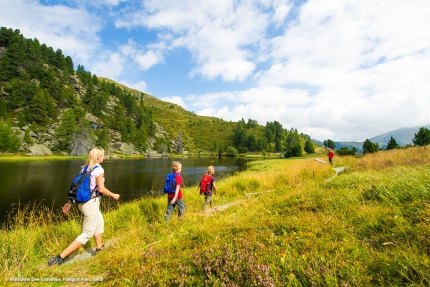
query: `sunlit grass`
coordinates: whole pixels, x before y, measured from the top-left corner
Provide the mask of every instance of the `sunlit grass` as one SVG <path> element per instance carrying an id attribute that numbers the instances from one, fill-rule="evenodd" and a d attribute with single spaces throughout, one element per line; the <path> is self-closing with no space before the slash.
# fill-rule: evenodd
<path id="1" fill-rule="evenodd" d="M 248 171 L 217 181 L 218 192 L 214 197 L 214 206 L 233 203 L 229 208 L 204 216 L 200 214 L 204 199 L 195 186 L 183 190 L 187 210 L 186 218 L 179 220 L 173 216 L 171 222 L 163 222 L 163 216 L 167 202 L 165 197 L 145 197 L 130 203 L 117 203 L 109 199 L 103 199 L 106 230 L 103 238 L 111 244 L 100 254 L 84 261 L 53 267 L 44 267 L 47 258 L 59 252 L 81 232 L 81 218 L 77 208 L 67 219 L 56 210 L 38 210 L 36 206 L 24 207 L 1 233 L 1 274 L 2 278 L 19 277 L 104 277 L 103 286 L 259 286 L 430 286 L 430 252 L 430 162 L 428 149 L 415 148 L 380 152 L 360 158 L 336 156 L 334 166 L 346 166 L 347 170 L 328 182 L 335 173 L 330 165 L 316 161 L 312 158 L 287 160 L 283 159 L 262 160 L 248 163 Z M 94 242 L 90 241 L 86 247 L 94 247 Z"/>
<path id="2" fill-rule="evenodd" d="M 88 157 L 70 156 L 61 156 L 57 155 L 41 156 L 31 156 L 11 154 L 12 155 L 1 155 L 0 158 L 0 162 L 27 161 L 46 161 L 67 160 L 71 160 L 84 159 L 84 160 Z"/>

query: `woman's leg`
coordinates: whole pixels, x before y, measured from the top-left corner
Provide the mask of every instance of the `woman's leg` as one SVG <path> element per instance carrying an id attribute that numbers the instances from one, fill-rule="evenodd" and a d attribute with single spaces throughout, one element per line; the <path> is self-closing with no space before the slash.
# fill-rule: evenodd
<path id="1" fill-rule="evenodd" d="M 96 249 L 101 249 L 102 247 L 102 234 L 98 234 L 100 235 L 94 235 L 94 237 L 96 244 Z"/>
<path id="2" fill-rule="evenodd" d="M 60 257 L 64 259 L 66 257 L 81 246 L 82 244 L 79 242 L 75 240 L 64 250 L 64 251 L 60 253 Z"/>

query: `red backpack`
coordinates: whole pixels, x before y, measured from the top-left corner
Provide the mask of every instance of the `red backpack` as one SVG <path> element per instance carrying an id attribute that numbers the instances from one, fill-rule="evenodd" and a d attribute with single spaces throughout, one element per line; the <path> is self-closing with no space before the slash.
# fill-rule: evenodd
<path id="1" fill-rule="evenodd" d="M 200 184 L 200 194 L 202 193 L 206 193 L 205 194 L 210 192 L 211 183 L 212 177 L 211 175 L 205 174 L 202 178 Z"/>

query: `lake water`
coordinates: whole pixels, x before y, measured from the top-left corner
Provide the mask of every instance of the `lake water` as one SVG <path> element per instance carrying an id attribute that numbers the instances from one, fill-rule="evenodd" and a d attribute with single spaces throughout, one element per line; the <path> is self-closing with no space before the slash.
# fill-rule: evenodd
<path id="1" fill-rule="evenodd" d="M 60 160 L 56 161 L 4 162 L 0 162 L 0 194 L 2 198 L 0 202 L 0 223 L 5 222 L 7 215 L 20 203 L 21 205 L 35 202 L 54 209 L 62 206 L 67 201 L 67 192 L 71 181 L 80 170 L 81 166 L 85 164 L 85 160 Z M 171 173 L 171 164 L 174 159 L 146 159 L 105 159 L 102 165 L 105 170 L 105 185 L 110 191 L 121 194 L 121 201 L 129 201 L 144 195 L 162 193 L 166 173 Z M 185 187 L 199 184 L 202 175 L 206 172 L 207 166 L 211 165 L 215 166 L 215 176 L 217 180 L 231 175 L 246 168 L 246 164 L 249 160 L 237 158 L 213 157 L 192 157 L 178 159 L 182 164 L 182 174 Z"/>

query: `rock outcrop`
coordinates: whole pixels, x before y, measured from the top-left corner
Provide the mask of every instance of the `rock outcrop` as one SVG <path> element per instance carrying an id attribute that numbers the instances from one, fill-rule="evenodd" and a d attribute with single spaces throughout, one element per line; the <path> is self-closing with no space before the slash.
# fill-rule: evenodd
<path id="1" fill-rule="evenodd" d="M 51 155 L 52 153 L 52 151 L 46 146 L 42 144 L 33 144 L 33 145 L 29 147 L 29 149 L 30 153 L 26 154 L 32 156 L 36 156 Z"/>

